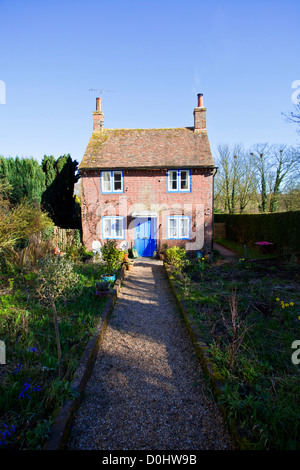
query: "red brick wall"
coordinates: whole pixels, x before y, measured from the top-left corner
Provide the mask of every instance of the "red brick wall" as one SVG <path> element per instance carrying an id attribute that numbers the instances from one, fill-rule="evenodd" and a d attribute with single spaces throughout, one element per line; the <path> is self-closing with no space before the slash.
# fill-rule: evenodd
<path id="1" fill-rule="evenodd" d="M 206 129 L 206 108 L 195 108 L 194 113 L 194 126 L 195 130 L 201 130 Z"/>
<path id="2" fill-rule="evenodd" d="M 100 170 L 82 171 L 82 214 L 83 242 L 89 250 L 93 240 L 99 240 L 103 242 L 101 230 L 101 216 L 113 215 L 128 216 L 126 220 L 128 229 L 124 238 L 134 246 L 134 228 L 133 219 L 129 216 L 133 211 L 142 210 L 149 210 L 156 211 L 158 215 L 157 222 L 157 228 L 159 228 L 158 245 L 166 243 L 170 246 L 175 245 L 183 246 L 187 249 L 211 249 L 212 235 L 213 199 L 213 181 L 212 170 L 191 170 L 191 192 L 185 193 L 167 193 L 166 170 L 124 170 L 124 194 L 101 194 L 100 185 Z M 166 232 L 166 219 L 167 215 L 191 215 L 191 240 L 168 240 Z"/>

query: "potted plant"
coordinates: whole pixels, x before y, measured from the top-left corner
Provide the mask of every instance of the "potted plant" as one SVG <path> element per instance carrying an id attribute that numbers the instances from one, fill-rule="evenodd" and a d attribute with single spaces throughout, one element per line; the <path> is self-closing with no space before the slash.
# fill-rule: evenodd
<path id="1" fill-rule="evenodd" d="M 128 250 L 129 246 L 129 243 L 125 240 L 121 242 L 120 247 L 120 253 L 122 262 L 127 262 L 129 254 Z"/>
<path id="2" fill-rule="evenodd" d="M 104 244 L 101 250 L 102 254 L 102 258 L 104 262 L 104 266 L 106 270 L 104 274 L 101 276 L 102 280 L 111 281 L 115 281 L 116 277 L 116 272 L 119 268 L 121 264 L 121 260 L 120 251 L 116 247 L 116 240 L 107 240 Z"/>
<path id="3" fill-rule="evenodd" d="M 109 295 L 110 293 L 110 285 L 108 281 L 102 281 L 96 283 L 96 295 L 100 297 L 104 297 Z"/>
<path id="4" fill-rule="evenodd" d="M 125 264 L 126 265 L 126 269 L 129 270 L 131 270 L 134 264 L 134 260 L 130 259 L 128 259 Z"/>

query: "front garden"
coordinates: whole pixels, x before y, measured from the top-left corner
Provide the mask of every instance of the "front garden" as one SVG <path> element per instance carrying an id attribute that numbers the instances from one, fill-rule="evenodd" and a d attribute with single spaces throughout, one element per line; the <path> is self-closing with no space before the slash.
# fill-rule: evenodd
<path id="1" fill-rule="evenodd" d="M 219 400 L 226 410 L 228 421 L 239 426 L 251 449 L 299 449 L 300 377 L 299 353 L 291 347 L 300 338 L 299 257 L 246 259 L 242 256 L 233 261 L 223 258 L 216 252 L 207 256 L 190 256 L 182 249 L 173 247 L 166 251 L 166 261 L 176 289 L 199 328 L 224 385 Z M 93 253 L 88 253 L 81 247 L 68 246 L 64 254 L 53 254 L 53 250 L 29 256 L 24 265 L 22 255 L 15 259 L 2 251 L 0 277 L 0 339 L 6 345 L 6 363 L 0 365 L 0 450 L 42 449 L 48 437 L 55 418 L 64 402 L 75 395 L 71 386 L 72 378 L 85 348 L 100 320 L 107 298 L 95 294 L 102 274 L 118 274 L 125 254 L 116 249 L 113 242 L 107 242 L 103 248 L 103 262 L 93 262 Z"/>
<path id="2" fill-rule="evenodd" d="M 75 395 L 71 387 L 72 378 L 86 345 L 92 336 L 96 326 L 101 320 L 101 316 L 107 297 L 96 295 L 96 286 L 101 280 L 101 274 L 108 274 L 117 276 L 123 261 L 124 254 L 115 248 L 113 242 L 108 242 L 103 248 L 103 262 L 93 262 L 93 253 L 87 253 L 81 247 L 77 249 L 73 248 L 62 254 L 48 254 L 24 265 L 12 263 L 10 258 L 3 255 L 0 276 L 0 338 L 6 345 L 6 362 L 0 365 L 0 449 L 18 450 L 27 449 L 41 449 L 49 435 L 54 419 L 64 402 Z"/>
<path id="3" fill-rule="evenodd" d="M 173 283 L 180 298 L 199 327 L 203 341 L 207 344 L 209 353 L 223 382 L 223 387 L 219 400 L 226 411 L 229 422 L 238 426 L 248 448 L 253 449 L 300 449 L 300 400 L 299 396 L 300 384 L 300 365 L 296 362 L 300 355 L 292 346 L 295 341 L 300 339 L 300 329 L 299 258 L 292 256 L 288 258 L 274 258 L 246 259 L 242 257 L 235 260 L 223 259 L 216 250 L 209 256 L 189 257 L 183 249 L 171 248 L 167 250 L 167 264 Z"/>

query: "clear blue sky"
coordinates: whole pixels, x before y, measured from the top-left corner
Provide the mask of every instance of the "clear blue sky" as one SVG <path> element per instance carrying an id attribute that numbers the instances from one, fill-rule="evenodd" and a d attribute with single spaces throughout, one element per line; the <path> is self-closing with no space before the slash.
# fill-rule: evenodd
<path id="1" fill-rule="evenodd" d="M 180 127 L 193 125 L 193 110 L 197 103 L 197 93 L 201 92 L 207 109 L 207 129 L 213 153 L 219 144 L 243 143 L 247 149 L 252 144 L 264 142 L 294 145 L 300 142 L 295 125 L 286 123 L 281 113 L 293 110 L 292 96 L 293 92 L 292 83 L 300 79 L 300 35 L 299 30 L 300 0 L 271 1 L 265 0 L 242 1 L 158 0 L 106 0 L 50 0 L 0 0 L 0 81 L 6 85 L 6 104 L 0 104 L 0 154 L 7 156 L 34 157 L 40 162 L 44 154 L 58 156 L 68 153 L 80 163 L 92 131 L 92 114 L 98 94 L 90 89 L 113 90 L 102 93 L 103 108 L 106 128 Z"/>

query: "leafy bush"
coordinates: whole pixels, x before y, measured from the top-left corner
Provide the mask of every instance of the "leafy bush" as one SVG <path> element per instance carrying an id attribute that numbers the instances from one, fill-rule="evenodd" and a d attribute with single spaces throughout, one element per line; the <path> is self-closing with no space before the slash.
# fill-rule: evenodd
<path id="1" fill-rule="evenodd" d="M 166 261 L 173 266 L 178 269 L 182 269 L 184 266 L 186 262 L 186 252 L 184 248 L 181 248 L 177 246 L 169 247 L 166 251 Z"/>
<path id="2" fill-rule="evenodd" d="M 45 230 L 53 225 L 51 220 L 41 209 L 38 205 L 31 203 L 26 199 L 16 204 L 12 204 L 9 199 L 9 195 L 10 187 L 0 180 L 0 247 L 1 269 L 2 272 L 14 271 L 14 269 L 17 265 L 24 264 L 26 256 L 29 254 L 28 245 L 29 247 L 29 241 L 41 231 Z"/>
<path id="3" fill-rule="evenodd" d="M 102 257 L 103 260 L 106 264 L 107 269 L 108 273 L 115 273 L 119 268 L 121 263 L 121 259 L 123 254 L 117 249 L 115 240 L 107 240 L 101 249 Z"/>

